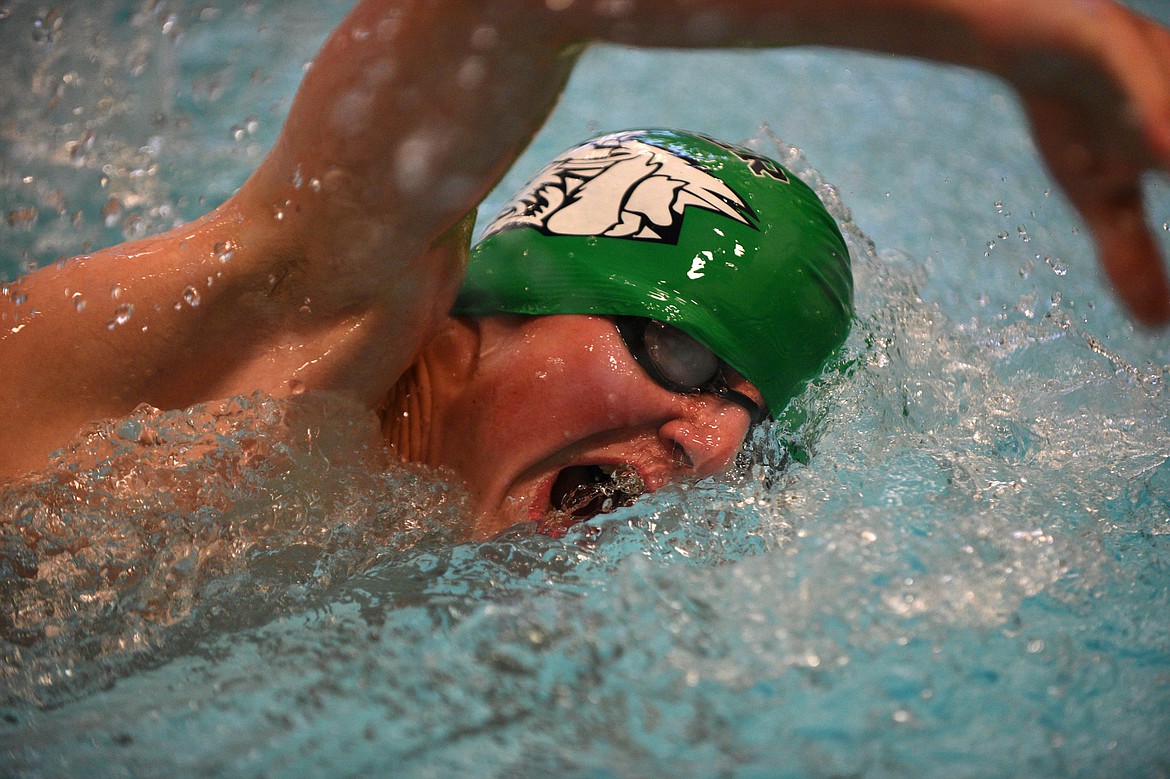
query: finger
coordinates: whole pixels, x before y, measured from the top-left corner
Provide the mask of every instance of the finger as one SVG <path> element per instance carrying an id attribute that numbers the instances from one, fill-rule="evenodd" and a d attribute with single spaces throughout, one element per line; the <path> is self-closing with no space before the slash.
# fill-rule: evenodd
<path id="1" fill-rule="evenodd" d="M 1084 201 L 1075 203 L 1089 224 L 1095 238 L 1101 263 L 1110 282 L 1132 315 L 1146 326 L 1163 326 L 1170 323 L 1170 290 L 1159 249 L 1146 224 L 1140 189 L 1134 187 L 1125 192 L 1112 194 L 1109 198 L 1080 198 Z"/>
<path id="2" fill-rule="evenodd" d="M 1138 27 L 1138 36 L 1145 45 L 1144 51 L 1130 51 L 1130 58 L 1137 58 L 1144 55 L 1149 61 L 1143 77 L 1138 78 L 1138 83 L 1131 86 L 1130 92 L 1134 105 L 1135 118 L 1141 123 L 1145 139 L 1149 146 L 1153 165 L 1170 172 L 1170 31 L 1141 17 L 1134 17 L 1133 21 Z"/>

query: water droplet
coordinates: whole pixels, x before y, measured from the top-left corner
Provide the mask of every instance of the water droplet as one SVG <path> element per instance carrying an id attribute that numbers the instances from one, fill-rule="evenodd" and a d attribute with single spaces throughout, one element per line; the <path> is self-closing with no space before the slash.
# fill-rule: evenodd
<path id="1" fill-rule="evenodd" d="M 79 313 L 85 310 L 87 304 L 83 297 L 82 293 L 78 292 L 74 292 L 71 298 L 76 311 Z"/>
<path id="2" fill-rule="evenodd" d="M 486 51 L 492 49 L 497 45 L 499 38 L 499 34 L 497 29 L 490 25 L 480 25 L 473 33 L 471 39 L 472 47 L 480 51 Z M 547 4 L 550 10 L 559 10 Z M 572 0 L 567 0 L 570 5 Z"/>
<path id="3" fill-rule="evenodd" d="M 120 305 L 115 309 L 113 318 L 107 324 L 107 330 L 113 330 L 119 326 L 126 324 L 131 318 L 134 308 L 133 304 L 125 303 Z"/>
<path id="4" fill-rule="evenodd" d="M 1017 232 L 1019 236 L 1024 242 L 1030 242 L 1030 237 L 1027 230 L 1023 224 L 1017 226 Z"/>
<path id="5" fill-rule="evenodd" d="M 34 207 L 24 207 L 11 210 L 7 212 L 7 222 L 9 226 L 17 230 L 29 231 L 33 229 L 39 215 L 38 209 Z"/>
<path id="6" fill-rule="evenodd" d="M 39 44 L 53 44 L 59 36 L 63 25 L 63 18 L 54 9 L 34 19 L 32 36 L 34 41 Z"/>
<path id="7" fill-rule="evenodd" d="M 1069 269 L 1067 264 L 1059 258 L 1049 256 L 1044 259 L 1045 263 L 1049 266 L 1056 275 L 1061 276 L 1067 275 Z"/>
<path id="8" fill-rule="evenodd" d="M 183 291 L 182 296 L 185 302 L 192 307 L 197 307 L 200 303 L 201 300 L 199 291 L 193 286 L 187 286 Z"/>
<path id="9" fill-rule="evenodd" d="M 112 227 L 116 225 L 123 205 L 118 197 L 111 195 L 103 206 L 101 212 L 105 226 Z"/>
<path id="10" fill-rule="evenodd" d="M 465 59 L 458 72 L 456 79 L 459 86 L 465 90 L 473 90 L 480 86 L 486 77 L 487 70 L 482 59 L 476 56 L 472 56 Z"/>
<path id="11" fill-rule="evenodd" d="M 295 395 L 299 395 L 304 393 L 306 389 L 304 383 L 299 380 L 293 379 L 288 381 L 288 387 L 291 394 Z"/>
<path id="12" fill-rule="evenodd" d="M 321 188 L 321 183 L 319 179 L 314 177 L 309 180 L 309 185 L 313 192 L 319 192 Z"/>
<path id="13" fill-rule="evenodd" d="M 233 257 L 235 246 L 232 241 L 223 241 L 215 244 L 214 251 L 217 258 L 221 263 L 228 263 Z"/>
<path id="14" fill-rule="evenodd" d="M 123 287 L 119 284 L 115 284 L 111 289 L 110 293 L 110 297 L 115 300 L 119 299 L 123 292 Z"/>
<path id="15" fill-rule="evenodd" d="M 301 189 L 303 185 L 304 181 L 300 166 L 298 165 L 294 170 L 292 181 L 295 189 Z"/>

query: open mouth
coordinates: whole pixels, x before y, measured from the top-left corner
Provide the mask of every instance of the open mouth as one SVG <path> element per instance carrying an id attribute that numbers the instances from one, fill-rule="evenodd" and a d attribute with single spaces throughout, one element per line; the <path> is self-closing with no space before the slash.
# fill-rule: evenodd
<path id="1" fill-rule="evenodd" d="M 613 466 L 591 465 L 570 466 L 562 470 L 553 484 L 550 495 L 551 512 L 538 525 L 538 531 L 553 537 L 561 537 L 569 527 L 599 514 L 610 512 L 620 507 L 631 505 L 638 496 L 646 491 L 646 485 L 634 467 L 627 464 Z"/>

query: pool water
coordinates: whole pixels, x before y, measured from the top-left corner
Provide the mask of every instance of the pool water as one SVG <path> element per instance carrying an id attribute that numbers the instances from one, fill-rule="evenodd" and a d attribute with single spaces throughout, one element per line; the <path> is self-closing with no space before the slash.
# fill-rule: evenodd
<path id="1" fill-rule="evenodd" d="M 839 52 L 644 53 L 608 48 L 589 53 L 549 125 L 482 211 L 488 213 L 544 159 L 596 131 L 646 125 L 687 127 L 768 151 L 816 184 L 846 228 L 857 279 L 858 320 L 842 357 L 779 424 L 759 431 L 735 476 L 665 489 L 554 540 L 519 529 L 487 544 L 454 543 L 459 491 L 420 469 L 372 473 L 365 416 L 335 398 L 309 396 L 286 404 L 260 396 L 100 423 L 46 471 L 0 492 L 7 566 L 27 564 L 10 553 L 12 526 L 51 526 L 101 544 L 54 555 L 55 576 L 22 590 L 6 575 L 5 601 L 21 606 L 21 628 L 4 624 L 0 773 L 17 776 L 327 775 L 804 776 L 1170 776 L 1170 339 L 1133 328 L 1102 285 L 1086 237 L 1041 168 L 1010 92 L 997 82 L 960 70 Z M 10 279 L 25 268 L 191 218 L 224 199 L 268 148 L 306 60 L 349 3 L 345 2 L 58 4 L 55 18 L 27 2 L 0 5 L 0 48 L 9 77 L 0 88 L 0 275 Z M 1154 226 L 1170 220 L 1167 182 L 1150 181 Z M 177 467 L 165 455 L 182 448 L 202 454 Z M 1152 1 L 1139 6 L 1170 24 L 1170 11 Z"/>

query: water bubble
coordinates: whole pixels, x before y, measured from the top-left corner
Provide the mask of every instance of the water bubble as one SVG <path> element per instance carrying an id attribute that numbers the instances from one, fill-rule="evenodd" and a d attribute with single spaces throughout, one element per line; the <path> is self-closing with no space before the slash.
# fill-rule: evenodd
<path id="1" fill-rule="evenodd" d="M 113 318 L 107 323 L 107 330 L 113 330 L 119 326 L 126 324 L 131 318 L 134 308 L 133 304 L 125 303 L 120 305 L 115 309 Z"/>
<path id="2" fill-rule="evenodd" d="M 87 304 L 81 292 L 74 292 L 71 297 L 76 311 L 80 313 L 85 309 Z"/>
<path id="3" fill-rule="evenodd" d="M 200 303 L 201 299 L 199 291 L 193 286 L 187 286 L 183 291 L 182 296 L 185 302 L 192 307 L 197 307 Z"/>

